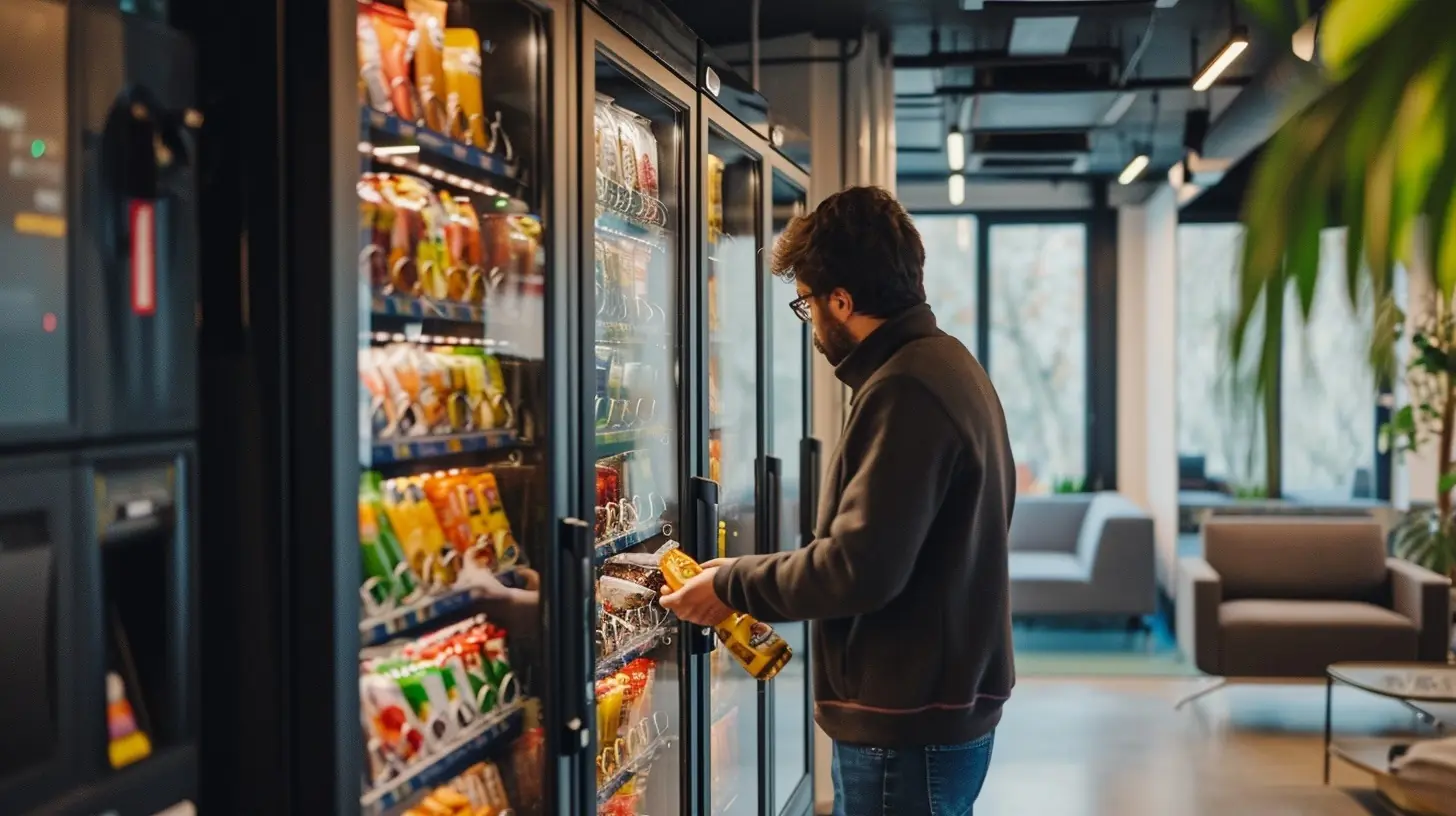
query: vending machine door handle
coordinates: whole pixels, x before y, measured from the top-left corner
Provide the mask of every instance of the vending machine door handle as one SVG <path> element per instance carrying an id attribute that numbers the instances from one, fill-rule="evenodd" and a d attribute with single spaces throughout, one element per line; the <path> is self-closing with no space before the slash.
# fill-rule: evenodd
<path id="1" fill-rule="evenodd" d="M 800 451 L 800 477 L 799 482 L 801 494 L 799 504 L 800 511 L 799 530 L 802 545 L 806 545 L 814 539 L 820 488 L 820 468 L 821 442 L 813 437 L 806 437 L 801 440 Z"/>
<path id="2" fill-rule="evenodd" d="M 717 548 L 719 521 L 719 485 L 712 480 L 700 477 L 692 477 L 690 487 L 694 515 L 693 538 L 694 558 L 701 563 L 717 557 Z M 712 651 L 715 640 L 711 628 L 684 624 L 687 628 L 685 640 L 689 654 L 702 655 Z"/>
<path id="3" fill-rule="evenodd" d="M 778 552 L 781 546 L 779 539 L 781 528 L 782 502 L 782 460 L 772 456 L 764 458 L 763 477 L 764 514 L 763 529 L 757 543 L 757 553 L 766 554 Z"/>
<path id="4" fill-rule="evenodd" d="M 555 627 L 560 645 L 558 654 L 560 715 L 559 753 L 563 756 L 575 756 L 588 750 L 592 742 L 591 726 L 594 722 L 593 644 L 589 633 L 595 629 L 593 593 L 592 527 L 580 519 L 563 517 L 559 523 L 560 568 L 557 572 L 558 597 L 562 598 L 563 620 Z"/>

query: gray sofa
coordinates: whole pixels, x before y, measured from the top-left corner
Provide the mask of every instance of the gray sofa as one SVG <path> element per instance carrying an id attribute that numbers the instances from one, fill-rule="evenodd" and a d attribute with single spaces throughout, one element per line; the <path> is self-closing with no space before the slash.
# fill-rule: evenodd
<path id="1" fill-rule="evenodd" d="M 1138 616 L 1154 613 L 1156 606 L 1155 554 L 1153 522 L 1140 508 L 1114 492 L 1018 498 L 1010 531 L 1009 564 L 1013 615 L 1055 615 Z"/>
<path id="2" fill-rule="evenodd" d="M 1441 576 L 1399 559 L 1387 558 L 1382 524 L 1370 519 L 1233 518 L 1210 518 L 1202 529 L 1204 557 L 1182 559 L 1177 619 L 1179 644 L 1202 672 L 1227 678 L 1322 677 L 1330 664 L 1345 661 L 1446 661 L 1450 635 L 1450 581 Z"/>

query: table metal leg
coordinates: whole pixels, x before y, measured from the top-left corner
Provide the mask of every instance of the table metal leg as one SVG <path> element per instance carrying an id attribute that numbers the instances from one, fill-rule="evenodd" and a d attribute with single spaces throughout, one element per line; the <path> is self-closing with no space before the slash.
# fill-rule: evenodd
<path id="1" fill-rule="evenodd" d="M 1330 750 L 1332 739 L 1332 699 L 1333 677 L 1326 676 L 1326 695 L 1324 719 L 1324 737 L 1323 780 L 1324 785 L 1328 786 L 1330 782 L 1331 768 Z"/>

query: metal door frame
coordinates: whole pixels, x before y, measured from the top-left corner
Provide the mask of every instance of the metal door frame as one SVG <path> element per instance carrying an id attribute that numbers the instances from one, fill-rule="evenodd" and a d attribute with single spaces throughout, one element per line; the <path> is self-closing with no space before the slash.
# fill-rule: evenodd
<path id="1" fill-rule="evenodd" d="M 695 541 L 694 515 L 690 510 L 690 477 L 702 471 L 706 460 L 698 446 L 686 442 L 704 436 L 707 399 L 697 384 L 703 366 L 702 293 L 697 271 L 698 241 L 696 235 L 699 168 L 695 168 L 699 98 L 696 89 L 585 1 L 579 0 L 576 121 L 583 126 L 592 119 L 596 93 L 595 61 L 601 53 L 621 71 L 678 111 L 680 126 L 675 158 L 679 190 L 677 218 L 669 227 L 676 232 L 676 328 L 678 343 L 678 492 L 681 541 Z M 707 813 L 706 754 L 695 749 L 703 739 L 707 699 L 701 685 L 705 670 L 705 658 L 688 653 L 689 627 L 683 624 L 677 642 L 682 673 L 679 678 L 680 813 Z M 578 252 L 578 278 L 584 279 L 595 259 L 584 247 L 594 246 L 595 202 L 595 143 L 580 137 L 575 142 Z M 594 358 L 595 296 L 583 285 L 579 300 L 577 356 L 584 363 L 575 367 L 576 389 L 582 395 L 594 392 L 594 369 L 589 372 L 583 361 Z M 583 506 L 589 496 L 594 497 L 595 422 L 578 421 L 576 443 L 582 454 L 578 486 Z M 592 763 L 583 763 L 576 784 L 577 802 L 590 806 L 561 812 L 575 814 L 595 811 L 595 776 Z M 593 733 L 589 745 L 596 746 L 593 686 L 587 677 L 581 684 L 590 699 L 584 719 Z M 585 603 L 586 619 L 574 622 L 588 642 L 595 627 L 594 604 Z"/>

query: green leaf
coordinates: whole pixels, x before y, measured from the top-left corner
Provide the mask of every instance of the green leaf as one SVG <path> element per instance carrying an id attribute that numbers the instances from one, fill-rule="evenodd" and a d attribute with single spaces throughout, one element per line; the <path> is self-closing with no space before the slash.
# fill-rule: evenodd
<path id="1" fill-rule="evenodd" d="M 1331 0 L 1326 6 L 1321 17 L 1319 39 L 1321 62 L 1336 77 L 1347 75 L 1356 67 L 1367 48 L 1393 27 L 1413 6 L 1425 2 L 1443 2 L 1447 0 Z"/>
<path id="2" fill-rule="evenodd" d="M 1441 104 L 1442 94 L 1456 91 L 1449 83 L 1456 60 L 1456 52 L 1448 50 L 1437 54 L 1434 60 L 1416 74 L 1406 88 L 1395 122 L 1395 193 L 1390 226 L 1394 255 L 1409 262 L 1412 247 L 1411 236 L 1416 218 L 1421 210 L 1441 159 L 1447 150 L 1449 106 Z"/>
<path id="3" fill-rule="evenodd" d="M 1437 491 L 1437 495 L 1443 495 L 1449 492 L 1456 487 L 1456 472 L 1448 472 L 1442 474 L 1438 480 Z"/>

